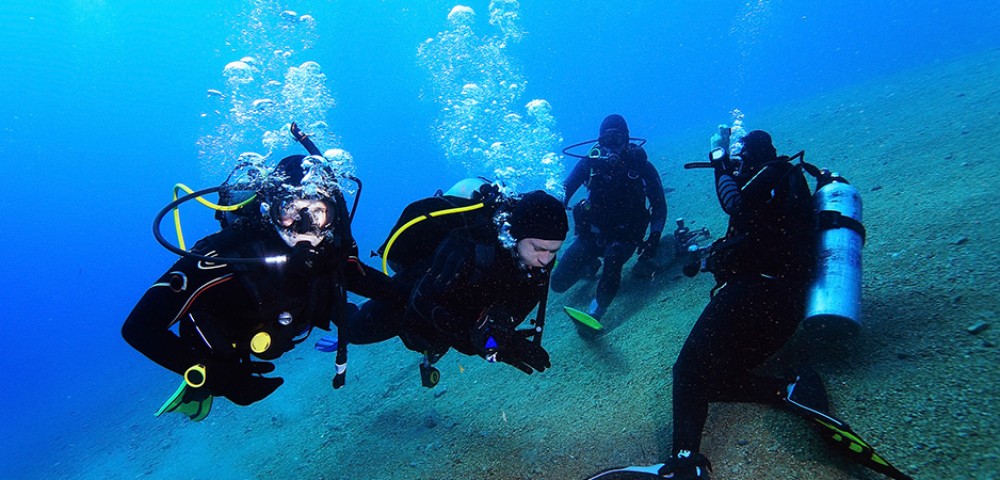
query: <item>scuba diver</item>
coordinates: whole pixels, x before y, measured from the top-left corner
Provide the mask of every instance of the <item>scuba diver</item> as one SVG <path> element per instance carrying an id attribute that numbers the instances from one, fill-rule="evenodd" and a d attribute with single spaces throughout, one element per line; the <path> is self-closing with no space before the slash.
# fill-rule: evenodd
<path id="1" fill-rule="evenodd" d="M 699 453 L 702 432 L 710 402 L 751 402 L 780 404 L 786 400 L 789 384 L 787 379 L 760 376 L 752 372 L 785 344 L 796 330 L 804 312 L 805 294 L 815 261 L 811 195 L 804 175 L 785 159 L 780 161 L 768 133 L 759 130 L 748 133 L 742 140 L 742 149 L 731 160 L 726 154 L 712 160 L 717 194 L 721 207 L 730 217 L 726 235 L 712 244 L 705 268 L 714 274 L 717 282 L 709 302 L 690 333 L 673 368 L 673 454 L 662 472 L 672 472 L 679 478 L 708 478 L 697 475 L 708 468 L 708 460 Z"/>
<path id="2" fill-rule="evenodd" d="M 563 153 L 580 159 L 565 181 L 565 203 L 567 207 L 576 191 L 583 185 L 588 189 L 588 196 L 573 207 L 576 238 L 566 251 L 552 275 L 552 289 L 557 292 L 565 292 L 583 278 L 593 277 L 601 270 L 595 294 L 586 312 L 565 306 L 565 311 L 575 320 L 596 330 L 601 330 L 600 320 L 614 299 L 619 289 L 623 265 L 637 251 L 642 261 L 650 260 L 656 256 L 667 213 L 667 205 L 658 170 L 648 161 L 643 145 L 645 140 L 631 138 L 625 119 L 621 115 L 611 114 L 602 121 L 598 138 L 586 156 L 572 153 L 571 149 L 595 142 L 591 140 L 568 146 Z M 648 238 L 642 240 L 648 226 Z"/>
<path id="3" fill-rule="evenodd" d="M 792 157 L 778 156 L 769 133 L 759 130 L 749 132 L 730 149 L 729 127 L 721 126 L 719 135 L 713 136 L 713 149 L 708 163 L 687 164 L 685 168 L 714 168 L 716 191 L 721 207 L 730 216 L 727 234 L 713 243 L 703 267 L 717 279 L 708 303 L 690 332 L 673 367 L 672 398 L 673 435 L 670 457 L 662 464 L 609 470 L 590 478 L 607 479 L 671 478 L 681 480 L 708 479 L 712 464 L 700 450 L 702 433 L 711 402 L 750 402 L 774 405 L 806 418 L 826 440 L 861 464 L 897 480 L 910 479 L 877 454 L 846 423 L 830 415 L 826 390 L 818 374 L 810 369 L 793 370 L 784 378 L 761 375 L 755 371 L 784 345 L 796 331 L 806 311 L 807 293 L 821 260 L 817 254 L 817 224 L 812 195 L 803 172 L 813 173 L 819 170 L 803 161 L 796 165 L 790 160 L 802 157 L 803 151 Z"/>
<path id="4" fill-rule="evenodd" d="M 260 162 L 239 165 L 223 186 L 196 192 L 175 201 L 161 211 L 153 225 L 157 240 L 182 257 L 147 290 L 123 324 L 122 336 L 134 348 L 158 364 L 184 377 L 180 387 L 156 415 L 177 410 L 198 422 L 209 414 L 213 397 L 222 396 L 239 405 L 249 405 L 271 395 L 283 382 L 283 378 L 261 376 L 276 369 L 271 362 L 306 338 L 314 327 L 329 330 L 331 321 L 339 326 L 349 313 L 345 289 L 372 298 L 394 298 L 387 276 L 357 260 L 357 248 L 349 227 L 353 214 L 346 207 L 341 176 L 293 123 L 293 132 L 313 155 L 290 155 L 270 170 Z M 214 206 L 223 229 L 198 241 L 190 251 L 184 250 L 176 207 L 191 199 Z M 158 233 L 161 220 L 169 210 L 175 210 L 181 249 L 170 244 Z M 346 362 L 346 347 L 339 351 L 333 387 L 342 386 Z M 222 205 L 213 205 L 201 196 L 217 190 Z"/>
<path id="5" fill-rule="evenodd" d="M 425 355 L 420 367 L 422 384 L 429 389 L 438 383 L 441 373 L 432 365 L 450 349 L 488 361 L 506 363 L 529 374 L 550 368 L 549 355 L 541 344 L 550 268 L 567 235 L 568 221 L 562 202 L 541 190 L 510 198 L 500 195 L 497 187 L 474 179 L 460 184 L 445 194 L 414 202 L 404 212 L 393 233 L 381 250 L 384 263 L 397 269 L 392 278 L 397 287 L 409 291 L 409 297 L 400 303 L 375 299 L 365 302 L 347 324 L 339 340 L 355 344 L 372 344 L 398 336 L 407 348 Z M 516 329 L 537 306 L 538 312 L 530 328 Z"/>

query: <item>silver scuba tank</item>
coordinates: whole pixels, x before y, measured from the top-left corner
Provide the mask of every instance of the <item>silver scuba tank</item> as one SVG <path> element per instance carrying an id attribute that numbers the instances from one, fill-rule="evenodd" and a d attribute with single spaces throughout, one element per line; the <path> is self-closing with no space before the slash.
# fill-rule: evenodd
<path id="1" fill-rule="evenodd" d="M 828 183 L 820 187 L 814 195 L 814 206 L 818 215 L 818 257 L 814 279 L 808 291 L 804 326 L 823 335 L 841 336 L 857 334 L 861 327 L 862 249 L 865 239 L 865 232 L 862 222 L 862 201 L 858 190 L 840 177 L 834 174 Z"/>

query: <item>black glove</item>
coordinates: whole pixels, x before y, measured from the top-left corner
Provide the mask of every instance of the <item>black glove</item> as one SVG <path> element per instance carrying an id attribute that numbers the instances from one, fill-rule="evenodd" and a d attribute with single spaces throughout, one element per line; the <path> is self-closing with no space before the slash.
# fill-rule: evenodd
<path id="1" fill-rule="evenodd" d="M 700 258 L 695 256 L 687 263 L 682 267 L 682 271 L 685 276 L 693 278 L 700 272 L 702 266 Z"/>
<path id="2" fill-rule="evenodd" d="M 488 320 L 485 325 L 474 333 L 476 345 L 480 347 L 481 354 L 488 362 L 500 362 L 509 364 L 529 374 L 536 370 L 541 372 L 551 366 L 549 355 L 543 347 L 528 338 L 534 331 L 518 331 L 512 327 L 501 322 L 496 322 Z"/>
<path id="3" fill-rule="evenodd" d="M 274 371 L 274 366 L 271 362 L 209 360 L 205 362 L 205 386 L 213 395 L 226 397 L 237 405 L 245 406 L 266 398 L 285 382 L 282 377 L 268 378 L 259 375 Z"/>
<path id="4" fill-rule="evenodd" d="M 709 155 L 710 163 L 717 173 L 722 174 L 727 174 L 732 171 L 733 163 L 726 149 L 716 148 L 711 151 Z"/>
<path id="5" fill-rule="evenodd" d="M 637 251 L 641 260 L 648 260 L 653 258 L 656 256 L 661 236 L 661 232 L 650 232 L 649 237 L 642 243 L 638 246 Z"/>

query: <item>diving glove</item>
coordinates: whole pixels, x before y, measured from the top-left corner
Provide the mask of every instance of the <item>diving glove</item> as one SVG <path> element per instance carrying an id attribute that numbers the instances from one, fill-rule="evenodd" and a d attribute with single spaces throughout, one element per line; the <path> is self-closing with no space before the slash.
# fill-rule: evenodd
<path id="1" fill-rule="evenodd" d="M 474 334 L 478 339 L 475 344 L 480 347 L 480 354 L 489 362 L 501 362 L 511 365 L 528 374 L 536 370 L 540 372 L 551 366 L 549 355 L 543 347 L 528 338 L 534 331 L 519 331 L 510 326 L 502 325 L 496 322 L 488 322 Z"/>
<path id="2" fill-rule="evenodd" d="M 202 363 L 204 367 L 204 384 L 213 395 L 225 397 L 238 405 L 246 406 L 261 400 L 267 397 L 283 384 L 284 380 L 280 377 L 268 378 L 260 375 L 271 372 L 276 368 L 271 362 L 209 360 Z"/>
<path id="3" fill-rule="evenodd" d="M 648 260 L 653 258 L 656 256 L 661 236 L 661 232 L 650 232 L 649 237 L 642 243 L 638 246 L 637 251 L 641 260 Z"/>

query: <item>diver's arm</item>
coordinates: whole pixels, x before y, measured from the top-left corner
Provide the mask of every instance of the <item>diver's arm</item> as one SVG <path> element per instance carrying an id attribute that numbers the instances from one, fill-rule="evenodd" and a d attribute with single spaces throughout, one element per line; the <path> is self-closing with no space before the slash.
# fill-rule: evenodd
<path id="1" fill-rule="evenodd" d="M 458 240 L 452 235 L 445 240 L 436 252 L 432 267 L 419 279 L 410 296 L 409 310 L 426 320 L 444 335 L 464 339 L 473 327 L 474 319 L 463 318 L 455 314 L 444 305 L 443 299 L 454 294 L 465 285 L 465 280 L 475 263 L 473 249 Z"/>
<path id="2" fill-rule="evenodd" d="M 199 297 L 210 289 L 225 289 L 234 284 L 232 271 L 225 267 L 206 270 L 197 267 L 201 262 L 187 258 L 182 258 L 152 286 L 146 292 L 134 308 L 122 326 L 122 337 L 135 349 L 163 367 L 180 374 L 204 359 L 171 330 L 172 326 L 196 307 Z"/>
<path id="3" fill-rule="evenodd" d="M 408 292 L 401 292 L 386 274 L 360 261 L 355 253 L 347 258 L 346 265 L 344 265 L 344 287 L 354 293 L 375 300 L 401 304 L 405 302 Z"/>
<path id="4" fill-rule="evenodd" d="M 573 196 L 582 185 L 589 175 L 589 162 L 585 159 L 580 159 L 564 182 L 565 195 L 563 203 L 568 207 Z"/>
<path id="5" fill-rule="evenodd" d="M 735 216 L 741 211 L 743 203 L 742 193 L 738 184 L 733 176 L 729 173 L 716 170 L 715 181 L 717 197 L 724 212 L 731 216 Z"/>
<path id="6" fill-rule="evenodd" d="M 649 226 L 650 232 L 662 233 L 665 225 L 668 208 L 663 187 L 658 171 L 647 158 L 645 150 L 638 146 L 637 152 L 644 165 L 643 175 L 645 182 L 645 193 L 650 205 L 651 211 Z"/>

